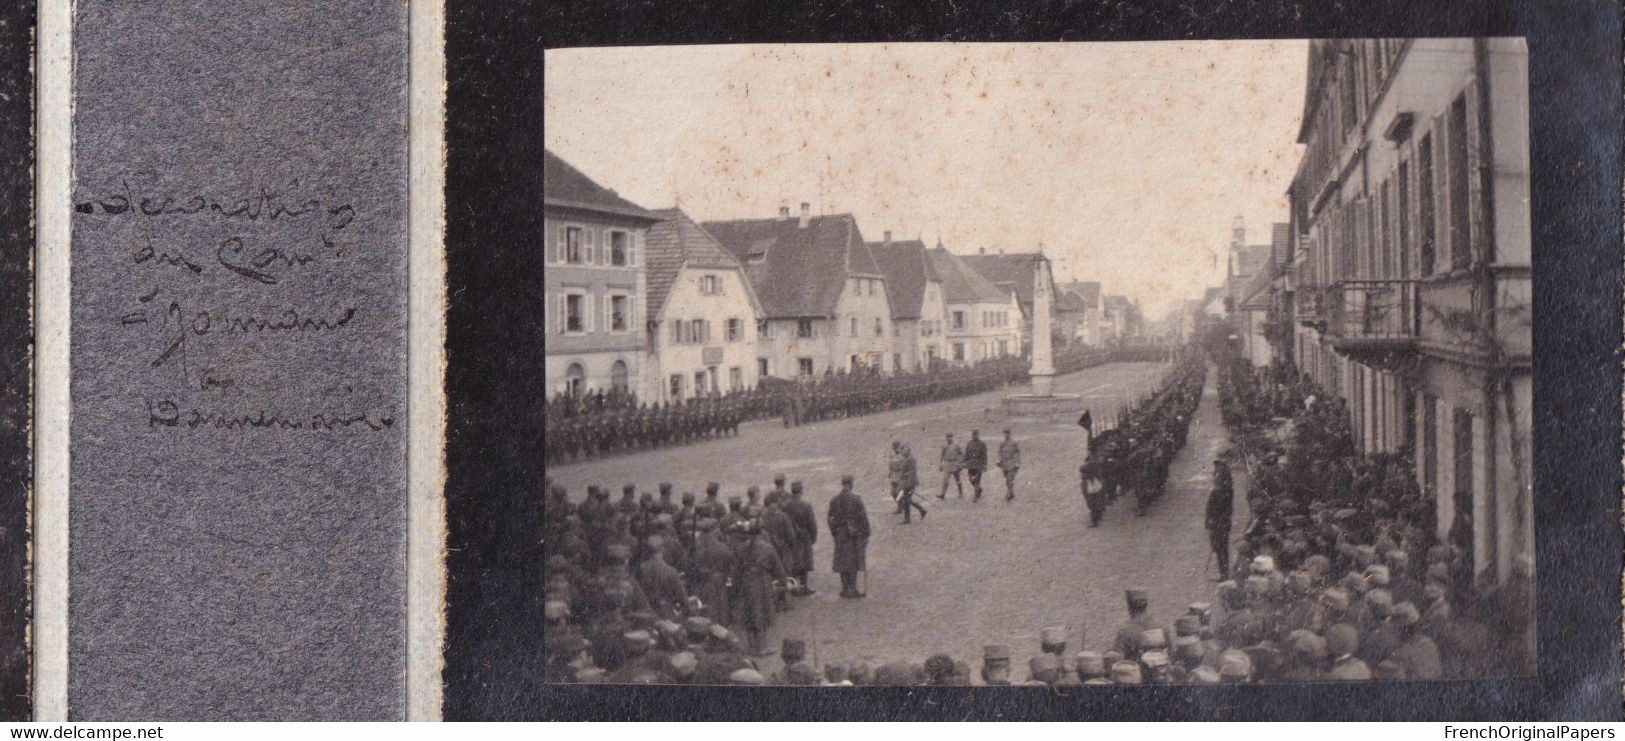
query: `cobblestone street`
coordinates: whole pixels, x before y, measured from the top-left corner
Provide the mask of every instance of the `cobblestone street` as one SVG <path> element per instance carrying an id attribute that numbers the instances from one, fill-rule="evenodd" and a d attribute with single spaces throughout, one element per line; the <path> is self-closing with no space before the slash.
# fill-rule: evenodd
<path id="1" fill-rule="evenodd" d="M 770 636 L 770 646 L 789 636 L 804 638 L 819 662 L 869 657 L 919 659 L 943 651 L 976 667 L 983 644 L 1006 643 L 1020 663 L 1037 652 L 1041 628 L 1057 624 L 1069 629 L 1069 650 L 1105 648 L 1124 613 L 1123 589 L 1137 586 L 1150 592 L 1152 615 L 1169 623 L 1194 600 L 1213 600 L 1214 590 L 1202 519 L 1212 460 L 1227 445 L 1211 371 L 1185 447 L 1173 460 L 1167 493 L 1141 518 L 1121 499 L 1097 529 L 1088 529 L 1077 477 L 1085 439 L 1074 418 L 1003 418 L 999 392 L 786 430 L 775 419 L 742 426 L 739 437 L 553 468 L 550 475 L 578 500 L 589 484 L 651 488 L 670 480 L 678 491 L 702 492 L 706 481 L 722 482 L 724 497 L 741 494 L 749 483 L 768 489 L 775 471 L 803 481 L 821 522 L 842 473 L 853 472 L 873 525 L 866 600 L 839 600 L 837 576 L 829 571 L 832 545 L 823 528 L 815 548 L 814 597 L 795 599 L 795 609 L 781 615 Z M 1024 461 L 1014 502 L 1003 501 L 1003 480 L 994 469 L 983 479 L 987 493 L 979 504 L 950 490 L 946 502 L 935 499 L 942 479 L 934 464 L 943 434 L 952 430 L 963 443 L 972 428 L 980 429 L 992 450 L 1006 425 L 1022 445 Z M 1056 380 L 1056 391 L 1083 394 L 1098 424 L 1110 422 L 1119 407 L 1152 390 L 1169 366 L 1149 362 L 1099 366 Z M 910 444 L 921 464 L 921 499 L 931 513 L 905 527 L 888 497 L 885 466 L 887 443 L 894 438 Z M 1245 526 L 1244 479 L 1237 477 L 1236 533 Z"/>

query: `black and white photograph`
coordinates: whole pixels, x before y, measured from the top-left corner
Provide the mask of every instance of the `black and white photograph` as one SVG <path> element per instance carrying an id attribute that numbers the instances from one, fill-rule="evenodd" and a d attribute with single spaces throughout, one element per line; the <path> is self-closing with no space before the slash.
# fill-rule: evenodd
<path id="1" fill-rule="evenodd" d="M 545 55 L 544 294 L 547 495 L 544 514 L 546 683 L 723 685 L 1123 685 L 1370 682 L 1522 677 L 1536 673 L 1530 180 L 1528 47 L 1520 38 L 1353 38 L 1349 39 L 1111 43 L 738 45 L 549 49 Z"/>

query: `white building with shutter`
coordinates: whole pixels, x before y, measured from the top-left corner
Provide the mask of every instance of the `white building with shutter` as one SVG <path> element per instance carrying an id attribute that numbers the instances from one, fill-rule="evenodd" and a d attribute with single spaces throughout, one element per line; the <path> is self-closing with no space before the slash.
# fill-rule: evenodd
<path id="1" fill-rule="evenodd" d="M 679 208 L 654 211 L 663 220 L 652 227 L 648 234 L 646 254 L 648 337 L 646 371 L 652 382 L 645 400 L 666 402 L 753 388 L 758 381 L 757 336 L 761 309 L 740 262 Z"/>
<path id="2" fill-rule="evenodd" d="M 1523 38 L 1333 40 L 1311 42 L 1301 141 L 1305 151 L 1290 190 L 1295 362 L 1330 394 L 1346 400 L 1354 441 L 1364 453 L 1395 453 L 1414 464 L 1415 479 L 1434 507 L 1436 535 L 1464 552 L 1475 586 L 1488 589 L 1509 578 L 1519 557 L 1533 554 L 1531 257 L 1528 52 Z"/>
<path id="3" fill-rule="evenodd" d="M 549 151 L 544 154 L 544 278 L 545 384 L 549 396 L 615 390 L 646 395 L 649 382 L 642 368 L 645 352 L 643 299 L 646 294 L 643 246 L 649 228 L 659 217 L 619 197 L 614 191 L 600 185 Z"/>

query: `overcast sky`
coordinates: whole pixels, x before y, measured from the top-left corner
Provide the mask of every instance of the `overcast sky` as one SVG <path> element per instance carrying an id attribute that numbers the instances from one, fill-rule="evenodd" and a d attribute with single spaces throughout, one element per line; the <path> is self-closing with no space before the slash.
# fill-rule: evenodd
<path id="1" fill-rule="evenodd" d="M 954 252 L 1044 250 L 1055 262 L 1057 280 L 1100 280 L 1109 292 L 1135 296 L 1153 317 L 1222 280 L 1232 219 L 1244 217 L 1250 243 L 1267 243 L 1270 223 L 1287 219 L 1285 194 L 1302 149 L 1295 142 L 1304 97 L 1306 41 L 1007 44 L 750 45 L 547 50 L 545 145 L 606 187 L 647 208 L 679 205 L 697 220 L 774 216 L 779 206 L 810 201 L 816 213 L 852 212 L 870 241 L 891 230 L 896 238 L 939 239 Z"/>

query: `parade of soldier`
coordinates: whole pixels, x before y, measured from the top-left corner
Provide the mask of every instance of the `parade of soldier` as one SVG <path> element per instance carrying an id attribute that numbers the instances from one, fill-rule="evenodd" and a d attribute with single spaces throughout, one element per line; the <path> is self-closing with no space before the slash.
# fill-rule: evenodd
<path id="1" fill-rule="evenodd" d="M 996 56 L 955 45 L 898 45 L 551 51 L 544 209 L 546 355 L 543 508 L 545 682 L 743 685 L 1080 685 L 1428 680 L 1531 675 L 1536 664 L 1528 334 L 1504 301 L 1528 300 L 1528 270 L 1482 270 L 1493 237 L 1497 264 L 1530 260 L 1528 220 L 1487 218 L 1497 209 L 1526 208 L 1527 153 L 1511 133 L 1526 116 L 1528 94 L 1506 80 L 1524 64 L 1521 45 L 1502 39 L 1416 39 L 1039 46 Z M 1492 322 L 1452 287 L 1486 279 L 1502 301 Z M 1242 110 L 1232 130 L 1189 133 L 1188 119 Z M 1468 181 L 1496 167 L 1494 195 Z M 663 112 L 624 120 L 634 101 Z"/>

